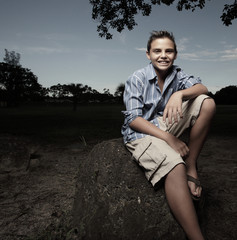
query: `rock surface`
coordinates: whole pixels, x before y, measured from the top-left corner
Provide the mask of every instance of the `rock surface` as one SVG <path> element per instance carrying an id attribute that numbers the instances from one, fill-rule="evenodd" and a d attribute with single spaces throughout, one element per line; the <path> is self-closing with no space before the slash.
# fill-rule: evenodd
<path id="1" fill-rule="evenodd" d="M 80 235 L 80 239 L 101 239 L 105 240 L 122 239 L 150 240 L 155 239 L 180 239 L 178 240 L 186 239 L 183 231 L 174 218 L 170 211 L 166 201 L 163 186 L 155 191 L 150 183 L 148 183 L 142 170 L 132 159 L 130 154 L 124 147 L 121 139 L 116 139 L 103 142 L 94 147 L 87 160 L 81 163 L 77 184 L 77 193 L 75 199 L 73 210 L 74 223 L 77 227 Z"/>

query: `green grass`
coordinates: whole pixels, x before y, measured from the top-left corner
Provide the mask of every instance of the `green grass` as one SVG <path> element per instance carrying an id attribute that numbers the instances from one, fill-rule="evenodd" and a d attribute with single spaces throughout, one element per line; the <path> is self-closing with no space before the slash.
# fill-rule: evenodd
<path id="1" fill-rule="evenodd" d="M 123 116 L 121 112 L 124 108 L 122 105 L 116 104 L 102 104 L 80 105 L 79 104 L 77 112 L 72 111 L 72 105 L 66 105 L 38 104 L 32 105 L 23 105 L 16 108 L 0 108 L 0 133 L 7 133 L 26 136 L 42 141 L 63 143 L 75 141 L 81 141 L 83 136 L 87 143 L 100 141 L 114 138 L 121 137 L 120 129 L 123 122 Z M 236 122 L 237 118 L 237 105 L 230 105 L 226 106 L 222 105 L 218 105 L 216 114 L 212 124 L 211 133 L 212 134 L 224 136 L 224 135 L 235 136 L 237 131 L 237 126 Z"/>

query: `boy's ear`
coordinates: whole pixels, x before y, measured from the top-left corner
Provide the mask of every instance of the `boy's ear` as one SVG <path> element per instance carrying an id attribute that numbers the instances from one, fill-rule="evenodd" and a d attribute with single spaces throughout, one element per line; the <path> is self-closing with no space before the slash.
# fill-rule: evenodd
<path id="1" fill-rule="evenodd" d="M 146 51 L 146 55 L 149 60 L 150 60 L 150 55 L 148 51 Z"/>

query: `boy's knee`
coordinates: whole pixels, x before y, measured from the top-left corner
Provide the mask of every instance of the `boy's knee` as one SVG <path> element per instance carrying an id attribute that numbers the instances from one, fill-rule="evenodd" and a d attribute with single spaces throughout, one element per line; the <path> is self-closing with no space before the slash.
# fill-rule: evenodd
<path id="1" fill-rule="evenodd" d="M 215 114 L 216 109 L 216 105 L 214 99 L 210 98 L 206 98 L 203 102 L 202 106 L 202 110 L 206 112 L 208 114 L 213 114 L 211 115 Z"/>

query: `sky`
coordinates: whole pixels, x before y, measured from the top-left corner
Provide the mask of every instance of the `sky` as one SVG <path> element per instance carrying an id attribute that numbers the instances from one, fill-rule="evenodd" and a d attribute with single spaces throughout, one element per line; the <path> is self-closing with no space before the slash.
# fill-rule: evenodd
<path id="1" fill-rule="evenodd" d="M 164 5 L 153 6 L 151 16 L 145 17 L 140 14 L 136 17 L 137 25 L 132 31 L 125 30 L 121 33 L 113 32 L 113 40 L 107 40 L 98 36 L 97 27 L 98 23 L 91 18 L 92 7 L 88 0 L 0 0 L 0 62 L 3 61 L 5 53 L 4 49 L 22 54 L 20 62 L 23 67 L 30 69 L 38 78 L 38 82 L 44 87 L 49 87 L 58 83 L 62 84 L 79 83 L 90 86 L 100 92 L 105 88 L 110 90 L 113 94 L 118 85 L 125 82 L 133 72 L 148 65 L 149 61 L 146 57 L 145 51 L 150 32 L 154 30 L 167 30 L 174 33 L 178 49 L 178 55 L 175 64 L 181 67 L 186 73 L 202 79 L 203 83 L 213 93 L 226 86 L 237 85 L 237 20 L 234 20 L 232 25 L 225 27 L 220 18 L 224 4 L 232 4 L 235 0 L 215 0 L 207 1 L 204 10 L 197 9 L 193 12 L 184 10 L 180 12 L 176 10 L 175 4 L 168 6 Z"/>

